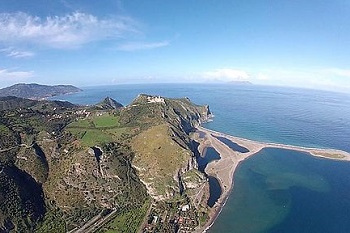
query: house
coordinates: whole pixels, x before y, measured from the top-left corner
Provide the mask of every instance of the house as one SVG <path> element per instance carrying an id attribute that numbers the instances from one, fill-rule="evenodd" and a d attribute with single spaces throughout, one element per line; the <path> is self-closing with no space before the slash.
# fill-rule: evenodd
<path id="1" fill-rule="evenodd" d="M 187 204 L 183 206 L 182 205 L 181 209 L 184 213 L 185 212 L 189 210 L 190 208 L 189 204 Z"/>
<path id="2" fill-rule="evenodd" d="M 157 224 L 158 218 L 158 216 L 154 215 L 153 218 L 152 224 Z"/>

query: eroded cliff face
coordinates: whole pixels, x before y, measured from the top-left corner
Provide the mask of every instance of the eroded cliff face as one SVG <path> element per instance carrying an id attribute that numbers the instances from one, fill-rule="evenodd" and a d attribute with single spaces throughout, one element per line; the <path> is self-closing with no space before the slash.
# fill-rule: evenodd
<path id="1" fill-rule="evenodd" d="M 140 95 L 128 108 L 132 112 L 132 108 L 146 109 L 149 111 L 159 111 L 158 118 L 154 119 L 154 125 L 150 127 L 135 137 L 131 141 L 132 148 L 135 152 L 135 157 L 133 161 L 134 167 L 138 170 L 138 174 L 141 180 L 146 186 L 149 194 L 156 200 L 165 200 L 184 193 L 195 193 L 195 189 L 198 189 L 206 183 L 205 177 L 196 170 L 197 164 L 195 157 L 193 143 L 189 136 L 194 127 L 207 120 L 212 116 L 208 106 L 200 106 L 192 104 L 188 98 L 178 99 L 169 99 L 157 96 Z"/>

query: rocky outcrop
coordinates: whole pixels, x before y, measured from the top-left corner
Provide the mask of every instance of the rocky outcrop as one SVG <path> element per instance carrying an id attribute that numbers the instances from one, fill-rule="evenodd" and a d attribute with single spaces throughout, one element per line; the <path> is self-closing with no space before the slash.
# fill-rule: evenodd
<path id="1" fill-rule="evenodd" d="M 118 109 L 123 108 L 123 105 L 115 100 L 109 97 L 106 97 L 104 100 L 94 106 L 98 108 L 98 109 L 107 110 L 111 110 L 115 109 L 114 110 Z"/>

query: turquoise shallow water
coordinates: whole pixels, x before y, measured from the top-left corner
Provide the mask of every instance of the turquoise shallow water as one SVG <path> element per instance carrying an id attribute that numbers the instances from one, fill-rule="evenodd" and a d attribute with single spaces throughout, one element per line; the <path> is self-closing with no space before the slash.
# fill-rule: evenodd
<path id="1" fill-rule="evenodd" d="M 206 123 L 205 127 L 236 136 L 267 142 L 273 142 L 305 146 L 340 149 L 350 152 L 350 95 L 346 94 L 300 89 L 257 86 L 213 85 L 154 84 L 150 85 L 127 85 L 83 88 L 84 92 L 54 98 L 81 104 L 95 104 L 108 95 L 124 104 L 130 103 L 139 93 L 143 93 L 174 97 L 188 97 L 194 102 L 200 104 L 209 104 L 212 111 L 215 115 L 214 121 Z M 299 152 L 277 149 L 266 149 L 242 163 L 235 174 L 235 188 L 222 212 L 210 232 L 235 232 L 256 233 L 260 232 L 277 233 L 315 232 L 336 233 L 350 232 L 350 164 L 346 162 L 341 162 L 315 158 Z"/>
<path id="2" fill-rule="evenodd" d="M 234 178 L 235 186 L 231 195 L 217 220 L 209 231 L 210 232 L 261 233 L 259 232 L 278 233 L 350 233 L 350 163 L 315 158 L 304 153 L 281 149 L 267 148 L 243 162 L 238 168 Z"/>

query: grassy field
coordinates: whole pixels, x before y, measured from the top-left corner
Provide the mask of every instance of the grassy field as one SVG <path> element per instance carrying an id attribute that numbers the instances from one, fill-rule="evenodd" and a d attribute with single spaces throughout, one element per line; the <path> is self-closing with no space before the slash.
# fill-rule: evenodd
<path id="1" fill-rule="evenodd" d="M 119 121 L 119 117 L 117 116 L 112 115 L 108 114 L 104 114 L 104 115 L 96 117 L 93 120 L 94 125 L 98 128 L 102 127 L 106 128 L 107 127 L 118 127 L 120 126 Z"/>
<path id="2" fill-rule="evenodd" d="M 145 202 L 141 208 L 139 208 L 131 209 L 126 212 L 120 214 L 99 231 L 99 232 L 112 233 L 128 233 L 137 232 L 145 216 L 150 204 L 148 200 L 147 202 Z"/>
<path id="3" fill-rule="evenodd" d="M 113 140 L 111 136 L 107 133 L 103 131 L 99 130 L 86 130 L 84 136 L 83 134 L 82 140 L 85 145 L 92 146 L 97 144 L 95 143 L 101 143 L 110 142 Z"/>
<path id="4" fill-rule="evenodd" d="M 132 129 L 125 127 L 126 128 L 120 127 L 119 121 L 119 117 L 112 114 L 105 113 L 105 114 L 99 116 L 95 115 L 86 119 L 80 119 L 75 121 L 68 125 L 67 130 L 71 132 L 74 135 L 81 140 L 83 145 L 88 146 L 93 146 L 100 143 L 105 143 L 113 141 L 119 139 L 123 134 L 127 134 L 132 131 Z"/>
<path id="5" fill-rule="evenodd" d="M 164 124 L 162 125 L 154 126 L 136 136 L 133 140 L 131 144 L 133 151 L 135 151 L 135 157 L 133 161 L 134 165 L 140 168 L 139 175 L 144 181 L 152 183 L 151 186 L 161 195 L 171 191 L 169 189 L 169 185 L 178 185 L 173 183 L 174 181 L 173 177 L 179 168 L 185 166 L 188 161 L 191 157 L 191 155 L 189 151 L 179 146 L 176 142 L 172 140 L 168 126 Z"/>
<path id="6" fill-rule="evenodd" d="M 68 127 L 75 128 L 111 128 L 118 127 L 120 126 L 119 121 L 119 116 L 116 116 L 112 114 L 106 114 L 108 113 L 98 116 L 93 116 L 86 119 L 80 119 L 71 123 Z"/>

